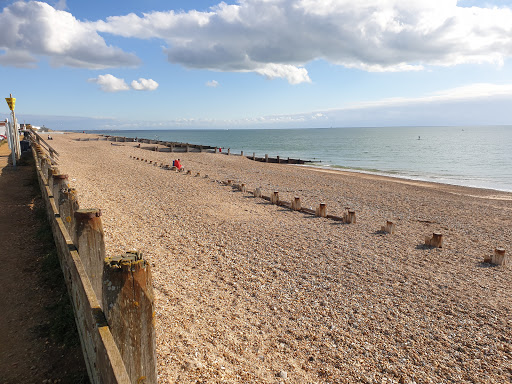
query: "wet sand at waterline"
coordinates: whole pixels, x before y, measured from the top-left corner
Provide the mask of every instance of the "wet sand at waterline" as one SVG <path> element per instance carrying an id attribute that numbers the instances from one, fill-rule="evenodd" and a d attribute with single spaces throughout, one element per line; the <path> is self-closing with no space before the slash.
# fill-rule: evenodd
<path id="1" fill-rule="evenodd" d="M 512 253 L 512 193 L 410 181 L 350 172 L 327 172 L 305 167 L 260 163 L 238 156 L 220 154 L 154 152 L 134 147 L 135 143 L 112 143 L 104 141 L 73 141 L 79 137 L 94 137 L 81 134 L 54 134 L 51 144 L 59 153 L 59 170 L 69 175 L 71 186 L 77 189 L 80 208 L 101 208 L 108 256 L 135 249 L 142 251 L 152 267 L 157 313 L 157 347 L 159 383 L 504 383 L 512 381 L 512 266 L 493 266 L 481 262 L 499 246 Z M 288 210 L 219 183 L 228 179 L 246 184 L 249 191 L 259 187 L 266 196 L 276 189 L 282 201 L 300 196 L 304 207 L 316 208 L 321 201 L 327 204 L 327 214 L 342 216 L 347 206 L 356 211 L 357 222 L 351 225 Z M 132 156 L 167 164 L 179 157 L 192 175 L 171 171 L 129 158 Z M 439 231 L 444 235 L 443 249 L 423 247 L 425 237 Z M 378 232 L 389 218 L 397 224 L 395 235 Z"/>

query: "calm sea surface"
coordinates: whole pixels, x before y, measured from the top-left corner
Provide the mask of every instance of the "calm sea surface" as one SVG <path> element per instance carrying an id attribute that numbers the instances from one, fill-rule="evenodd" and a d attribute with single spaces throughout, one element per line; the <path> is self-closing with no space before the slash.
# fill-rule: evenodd
<path id="1" fill-rule="evenodd" d="M 512 191 L 512 126 L 486 126 L 482 127 L 398 127 L 376 128 L 350 128 L 255 130 L 240 129 L 218 130 L 147 130 L 89 131 L 96 133 L 207 145 L 230 148 L 232 153 L 243 151 L 247 155 L 263 156 L 264 155 L 297 158 L 315 161 L 315 166 L 347 169 L 389 175 L 411 179 L 508 191 Z"/>

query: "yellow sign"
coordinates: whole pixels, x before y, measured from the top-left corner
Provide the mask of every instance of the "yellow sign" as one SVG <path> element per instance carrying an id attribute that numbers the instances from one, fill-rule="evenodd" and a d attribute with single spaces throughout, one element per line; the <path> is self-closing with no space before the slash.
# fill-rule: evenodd
<path id="1" fill-rule="evenodd" d="M 10 97 L 9 98 L 5 98 L 8 105 L 11 111 L 12 111 L 16 108 L 15 107 L 16 98 Z"/>

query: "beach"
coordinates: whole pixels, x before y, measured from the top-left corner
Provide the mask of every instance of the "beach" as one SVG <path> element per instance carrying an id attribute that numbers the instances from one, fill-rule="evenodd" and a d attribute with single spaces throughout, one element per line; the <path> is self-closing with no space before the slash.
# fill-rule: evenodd
<path id="1" fill-rule="evenodd" d="M 135 143 L 112 143 L 105 141 L 74 141 L 89 134 L 55 134 L 50 144 L 59 152 L 59 171 L 69 175 L 70 185 L 77 189 L 80 208 L 101 208 L 108 257 L 130 250 L 141 251 L 152 267 L 157 312 L 156 321 L 159 383 L 506 383 L 512 381 L 512 267 L 482 263 L 499 246 L 512 253 L 512 193 L 405 180 L 352 172 L 323 170 L 291 165 L 259 163 L 243 157 L 209 153 L 180 153 L 158 152 L 137 148 Z M 259 187 L 266 196 L 277 190 L 281 200 L 289 201 L 299 195 L 303 206 L 314 209 L 325 202 L 328 214 L 342 216 L 348 206 L 356 212 L 357 222 L 352 225 L 289 210 L 223 184 L 229 179 L 246 185 L 251 191 Z M 169 164 L 178 156 L 191 175 L 163 169 L 148 162 Z M 424 246 L 425 238 L 435 232 L 444 234 L 443 249 Z M 380 228 L 391 218 L 397 225 L 395 234 L 381 233 Z M 145 163 L 132 157 L 148 159 Z"/>

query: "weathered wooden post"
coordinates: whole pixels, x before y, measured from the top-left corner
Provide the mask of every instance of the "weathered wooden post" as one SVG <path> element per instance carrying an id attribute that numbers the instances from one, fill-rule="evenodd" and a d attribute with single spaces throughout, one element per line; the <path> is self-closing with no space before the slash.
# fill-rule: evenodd
<path id="1" fill-rule="evenodd" d="M 200 153 L 204 152 L 203 151 L 203 145 L 200 145 Z"/>
<path id="2" fill-rule="evenodd" d="M 59 213 L 68 232 L 75 246 L 77 246 L 77 240 L 76 221 L 74 215 L 75 211 L 79 210 L 79 203 L 78 205 L 76 190 L 72 188 L 66 188 L 68 189 L 63 189 L 59 195 L 58 204 Z"/>
<path id="3" fill-rule="evenodd" d="M 385 226 L 381 226 L 381 231 L 384 232 L 391 234 L 394 234 L 395 232 L 396 227 L 395 223 L 389 220 L 387 220 Z"/>
<path id="4" fill-rule="evenodd" d="M 53 195 L 53 188 L 54 180 L 54 176 L 60 174 L 60 173 L 58 169 L 59 168 L 52 167 L 48 168 L 48 187 L 52 193 Z"/>
<path id="5" fill-rule="evenodd" d="M 242 192 L 246 192 L 247 190 L 246 185 L 245 183 L 241 183 L 239 189 Z"/>
<path id="6" fill-rule="evenodd" d="M 253 152 L 252 160 L 255 160 L 255 152 Z"/>
<path id="7" fill-rule="evenodd" d="M 218 152 L 218 147 L 215 147 L 214 152 L 216 155 Z"/>
<path id="8" fill-rule="evenodd" d="M 227 180 L 227 185 L 230 186 L 232 186 L 232 180 L 230 179 Z"/>
<path id="9" fill-rule="evenodd" d="M 355 211 L 351 209 L 347 209 L 347 210 L 343 215 L 343 222 L 346 223 L 351 224 L 356 223 L 356 218 Z"/>
<path id="10" fill-rule="evenodd" d="M 228 152 L 227 153 L 229 157 L 230 154 L 230 148 L 228 148 Z"/>
<path id="11" fill-rule="evenodd" d="M 269 160 L 268 154 L 265 154 L 265 162 L 267 162 L 268 164 Z"/>
<path id="12" fill-rule="evenodd" d="M 245 156 L 244 155 L 244 151 L 241 151 L 241 157 Z"/>
<path id="13" fill-rule="evenodd" d="M 321 217 L 325 217 L 327 216 L 326 209 L 326 204 L 324 203 L 320 203 L 316 210 L 316 216 Z"/>
<path id="14" fill-rule="evenodd" d="M 186 175 L 191 175 L 192 174 L 191 170 L 187 170 Z"/>
<path id="15" fill-rule="evenodd" d="M 200 172 L 197 172 L 196 175 L 196 177 L 200 177 L 201 176 Z"/>
<path id="16" fill-rule="evenodd" d="M 170 151 L 171 153 L 174 152 L 174 145 L 172 142 L 170 145 Z"/>
<path id="17" fill-rule="evenodd" d="M 54 174 L 53 177 L 53 196 L 56 203 L 57 205 L 59 200 L 60 194 L 62 189 L 67 189 L 68 187 L 68 175 L 64 174 Z"/>
<path id="18" fill-rule="evenodd" d="M 279 193 L 278 191 L 274 191 L 271 196 L 271 202 L 272 204 L 276 204 L 276 206 L 279 202 Z"/>
<path id="19" fill-rule="evenodd" d="M 132 383 L 157 383 L 155 320 L 155 308 L 150 265 L 142 258 L 142 254 L 135 252 L 130 252 L 123 255 L 105 259 L 103 273 L 103 291 L 102 300 L 105 316 L 115 342 L 119 350 L 125 366 Z"/>
<path id="20" fill-rule="evenodd" d="M 492 257 L 491 261 L 493 264 L 502 265 L 506 265 L 507 263 L 506 255 L 505 250 L 504 248 L 496 248 Z"/>
<path id="21" fill-rule="evenodd" d="M 302 207 L 301 205 L 301 201 L 300 197 L 296 196 L 295 196 L 293 200 L 292 198 L 291 205 L 292 210 L 300 211 Z"/>
<path id="22" fill-rule="evenodd" d="M 433 247 L 442 248 L 443 244 L 443 236 L 442 234 L 438 232 L 434 232 L 432 237 L 431 238 L 427 236 L 425 239 L 425 245 L 427 245 Z"/>
<path id="23" fill-rule="evenodd" d="M 189 144 L 187 142 L 186 147 L 186 152 L 188 153 L 190 150 Z"/>
<path id="24" fill-rule="evenodd" d="M 282 162 L 280 160 L 280 156 L 277 156 L 277 163 L 278 163 Z"/>
<path id="25" fill-rule="evenodd" d="M 261 197 L 262 195 L 261 188 L 256 188 L 253 192 L 254 197 L 262 198 Z"/>
<path id="26" fill-rule="evenodd" d="M 99 302 L 102 295 L 102 282 L 103 264 L 105 257 L 105 253 L 104 234 L 101 219 L 101 210 L 97 209 L 80 209 L 75 212 L 77 247 L 83 264 Z"/>

